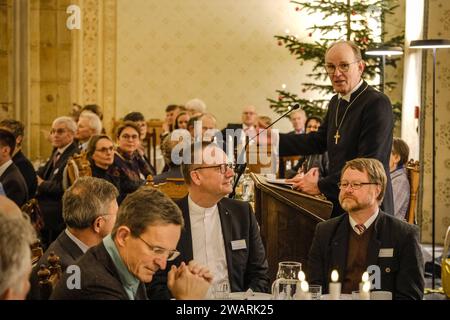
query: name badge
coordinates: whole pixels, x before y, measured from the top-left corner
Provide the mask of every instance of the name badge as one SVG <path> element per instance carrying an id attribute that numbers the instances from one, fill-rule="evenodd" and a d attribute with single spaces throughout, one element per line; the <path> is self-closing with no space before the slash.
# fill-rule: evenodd
<path id="1" fill-rule="evenodd" d="M 379 252 L 379 256 L 377 257 L 393 257 L 394 249 L 392 248 L 381 248 Z"/>
<path id="2" fill-rule="evenodd" d="M 232 250 L 236 250 L 245 249 L 247 248 L 245 239 L 240 239 L 242 240 L 237 240 L 231 241 L 232 249 Z"/>
<path id="3" fill-rule="evenodd" d="M 59 168 L 58 168 L 54 170 L 53 175 L 55 175 L 59 172 Z"/>

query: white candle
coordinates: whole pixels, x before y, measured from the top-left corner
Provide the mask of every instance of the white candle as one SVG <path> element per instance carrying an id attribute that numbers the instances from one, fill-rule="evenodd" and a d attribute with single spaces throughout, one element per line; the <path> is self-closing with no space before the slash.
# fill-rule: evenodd
<path id="1" fill-rule="evenodd" d="M 360 291 L 359 296 L 360 300 L 370 300 L 370 289 L 371 285 L 369 281 L 365 281 L 360 289 Z"/>
<path id="2" fill-rule="evenodd" d="M 298 300 L 311 300 L 311 294 L 309 291 L 309 285 L 307 281 L 301 281 L 297 283 L 296 290 L 295 299 Z"/>
<path id="3" fill-rule="evenodd" d="M 330 300 L 339 300 L 340 298 L 341 288 L 341 284 L 342 283 L 338 282 L 339 277 L 338 272 L 337 270 L 333 270 L 331 276 L 332 283 L 329 283 L 329 288 Z"/>
<path id="4" fill-rule="evenodd" d="M 360 300 L 370 300 L 370 289 L 371 285 L 369 281 L 369 275 L 367 271 L 363 273 L 362 277 L 362 281 L 359 285 L 359 296 Z"/>
<path id="5" fill-rule="evenodd" d="M 311 300 L 311 293 L 309 293 L 309 285 L 307 281 L 302 281 L 301 284 L 301 291 L 303 300 Z"/>

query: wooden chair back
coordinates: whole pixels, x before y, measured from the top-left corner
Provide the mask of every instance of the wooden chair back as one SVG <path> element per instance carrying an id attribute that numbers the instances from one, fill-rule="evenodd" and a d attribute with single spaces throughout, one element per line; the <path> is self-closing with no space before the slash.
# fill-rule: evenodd
<path id="1" fill-rule="evenodd" d="M 81 152 L 73 155 L 68 159 L 66 167 L 64 168 L 63 177 L 63 186 L 64 190 L 71 186 L 75 182 L 77 178 L 85 176 L 92 176 L 92 172 L 90 163 L 87 157 L 86 152 Z"/>
<path id="2" fill-rule="evenodd" d="M 60 263 L 60 258 L 54 252 L 50 252 L 50 254 L 47 259 L 48 265 L 42 264 L 39 269 L 37 275 L 38 273 L 40 295 L 42 300 L 48 300 L 54 288 L 62 276 L 62 269 Z"/>
<path id="3" fill-rule="evenodd" d="M 410 199 L 407 213 L 406 218 L 407 222 L 411 224 L 415 224 L 416 218 L 416 213 L 419 183 L 420 179 L 419 180 L 420 174 L 420 168 L 419 161 L 414 161 L 412 158 L 408 163 L 406 167 L 409 181 L 410 185 Z"/>
<path id="4" fill-rule="evenodd" d="M 165 183 L 154 184 L 151 176 L 147 177 L 147 181 L 146 185 L 157 189 L 165 194 L 175 201 L 184 198 L 188 193 L 188 189 L 183 178 L 167 178 Z"/>
<path id="5" fill-rule="evenodd" d="M 44 227 L 44 222 L 42 213 L 38 204 L 38 199 L 34 198 L 26 202 L 21 208 L 22 212 L 23 212 L 28 215 L 29 218 L 31 223 L 35 230 L 37 234 L 40 234 L 41 229 Z"/>
<path id="6" fill-rule="evenodd" d="M 32 264 L 33 268 L 34 268 L 39 260 L 43 255 L 43 249 L 40 241 L 39 239 L 34 243 L 32 244 L 30 248 L 31 250 L 31 254 Z"/>

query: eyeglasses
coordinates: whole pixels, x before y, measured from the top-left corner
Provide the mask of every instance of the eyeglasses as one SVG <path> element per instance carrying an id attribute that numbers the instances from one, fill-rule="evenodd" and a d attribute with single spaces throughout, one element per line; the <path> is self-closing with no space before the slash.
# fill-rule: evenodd
<path id="1" fill-rule="evenodd" d="M 359 62 L 361 60 L 359 60 L 349 63 L 342 63 L 336 66 L 337 65 L 331 64 L 326 64 L 325 67 L 326 71 L 329 75 L 333 75 L 335 73 L 336 69 L 339 69 L 339 71 L 344 73 L 348 72 L 351 64 Z"/>
<path id="2" fill-rule="evenodd" d="M 378 183 L 366 182 L 353 182 L 341 181 L 343 182 L 339 182 L 338 185 L 339 189 L 344 190 L 348 188 L 350 185 L 351 189 L 355 190 L 362 189 L 360 188 L 364 185 L 378 185 Z"/>
<path id="3" fill-rule="evenodd" d="M 225 163 L 223 164 L 211 166 L 209 166 L 199 167 L 192 170 L 194 171 L 202 169 L 215 168 L 220 168 L 220 172 L 221 174 L 225 174 L 226 173 L 228 168 L 232 169 L 233 170 L 235 166 L 233 163 Z"/>
<path id="4" fill-rule="evenodd" d="M 153 246 L 146 242 L 142 237 L 138 236 L 138 238 L 144 242 L 148 247 L 151 251 L 157 255 L 164 256 L 166 257 L 167 261 L 172 261 L 177 258 L 180 254 L 180 252 L 175 250 L 170 250 L 156 246 Z"/>
<path id="5" fill-rule="evenodd" d="M 61 129 L 51 129 L 50 134 L 55 134 L 60 135 L 64 134 L 67 130 L 68 129 L 64 129 L 60 128 Z"/>
<path id="6" fill-rule="evenodd" d="M 102 153 L 112 152 L 114 151 L 114 147 L 112 146 L 110 147 L 105 147 L 98 149 L 94 150 Z"/>
<path id="7" fill-rule="evenodd" d="M 309 125 L 305 128 L 308 129 L 317 129 L 321 126 L 317 125 Z"/>
<path id="8" fill-rule="evenodd" d="M 130 140 L 136 140 L 140 137 L 138 135 L 134 135 L 123 134 L 123 135 L 119 137 L 126 140 L 132 139 Z"/>

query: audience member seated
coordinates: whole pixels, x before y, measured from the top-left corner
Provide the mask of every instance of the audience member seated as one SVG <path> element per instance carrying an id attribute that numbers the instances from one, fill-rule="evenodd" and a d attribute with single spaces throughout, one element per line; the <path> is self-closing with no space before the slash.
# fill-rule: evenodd
<path id="1" fill-rule="evenodd" d="M 205 113 L 207 108 L 205 102 L 197 98 L 196 98 L 189 100 L 185 105 L 186 111 L 189 113 L 190 117 L 194 117 L 199 116 Z"/>
<path id="2" fill-rule="evenodd" d="M 267 292 L 269 288 L 268 267 L 265 251 L 259 232 L 259 227 L 252 209 L 249 203 L 225 197 L 232 191 L 232 179 L 235 174 L 228 164 L 226 155 L 220 147 L 204 142 L 191 145 L 190 153 L 190 162 L 182 164 L 182 171 L 189 191 L 189 195 L 177 202 L 183 213 L 184 220 L 186 224 L 182 232 L 177 248 L 181 255 L 174 261 L 174 265 L 193 259 L 209 268 L 214 275 L 214 283 L 227 282 L 232 292 L 249 290 Z M 155 282 L 149 286 L 149 295 L 154 298 L 163 298 L 169 296 L 165 286 L 167 272 L 161 271 Z M 194 164 L 195 159 L 203 159 L 201 164 Z M 210 290 L 206 296 L 211 299 L 214 293 Z"/>
<path id="3" fill-rule="evenodd" d="M 175 104 L 171 104 L 166 107 L 165 112 L 166 114 L 164 122 L 162 126 L 161 140 L 170 133 L 174 130 L 174 124 L 176 124 L 175 120 L 179 113 L 183 107 Z"/>
<path id="4" fill-rule="evenodd" d="M 256 139 L 258 145 L 266 146 L 271 144 L 272 143 L 272 132 L 270 129 L 266 130 L 267 127 L 271 124 L 272 120 L 270 117 L 266 116 L 258 116 L 258 120 L 257 124 L 256 135 L 258 135 Z M 254 137 L 252 136 L 251 135 L 250 139 Z M 274 138 L 276 136 L 274 135 L 273 135 Z"/>
<path id="5" fill-rule="evenodd" d="M 188 124 L 190 117 L 188 113 L 184 111 L 181 111 L 176 117 L 174 123 L 174 129 L 186 129 L 188 128 Z"/>
<path id="6" fill-rule="evenodd" d="M 51 299 L 90 300 L 140 300 L 147 299 L 144 283 L 148 283 L 152 281 L 154 273 L 161 269 L 165 269 L 168 261 L 173 260 L 179 253 L 175 250 L 184 222 L 180 211 L 172 201 L 160 192 L 152 188 L 143 187 L 127 197 L 120 207 L 112 234 L 103 239 L 100 244 L 89 249 L 77 262 L 81 274 L 80 289 L 74 290 L 67 288 L 66 281 L 69 275 L 65 274 L 53 292 Z M 177 299 L 202 299 L 209 287 L 213 277 L 206 268 L 192 262 L 188 267 L 185 263 L 178 267 L 172 266 L 168 274 L 167 285 L 173 296 Z"/>
<path id="7" fill-rule="evenodd" d="M 318 168 L 319 177 L 323 177 L 327 176 L 328 172 L 328 167 L 329 161 L 327 151 L 322 154 L 315 154 L 301 157 L 297 164 L 293 166 L 291 170 L 287 170 L 285 176 L 287 178 L 292 178 L 298 174 L 301 176 L 308 173 L 312 168 Z M 307 119 L 306 124 L 306 133 L 314 132 L 318 130 L 322 122 L 322 118 L 312 116 Z"/>
<path id="8" fill-rule="evenodd" d="M 34 231 L 30 223 L 22 216 L 8 211 L 4 211 L 3 202 L 0 198 L 0 292 L 0 300 L 21 300 L 25 299 L 30 287 L 28 279 L 31 271 L 31 252 L 30 247 L 36 240 Z"/>
<path id="9" fill-rule="evenodd" d="M 322 285 L 324 295 L 330 291 L 328 286 L 332 269 L 337 270 L 342 283 L 342 292 L 348 294 L 359 289 L 362 275 L 368 267 L 374 265 L 380 267 L 380 290 L 392 292 L 393 299 L 410 299 L 421 300 L 424 292 L 423 258 L 418 238 L 418 228 L 396 218 L 392 215 L 382 211 L 379 207 L 382 202 L 386 188 L 387 179 L 383 164 L 376 159 L 358 158 L 347 162 L 343 169 L 339 185 L 340 190 L 339 199 L 342 208 L 348 213 L 320 223 L 317 225 L 309 255 L 308 267 L 306 272 L 311 284 Z"/>
<path id="10" fill-rule="evenodd" d="M 76 124 L 72 118 L 64 116 L 58 118 L 53 121 L 51 132 L 51 140 L 54 148 L 48 162 L 42 167 L 37 170 L 38 182 L 37 199 L 44 218 L 45 225 L 41 232 L 41 239 L 45 248 L 54 241 L 59 234 L 64 228 L 64 224 L 62 216 L 62 208 L 61 199 L 64 193 L 62 183 L 64 169 L 70 156 L 77 152 L 78 148 L 74 140 L 74 138 L 77 128 Z"/>
<path id="11" fill-rule="evenodd" d="M 212 141 L 216 138 L 216 134 L 220 131 L 217 130 L 217 121 L 214 115 L 213 115 L 209 113 L 204 113 L 206 114 L 201 115 L 199 119 L 201 126 L 201 137 L 202 141 L 207 141 L 211 142 Z M 199 132 L 195 132 L 198 138 L 199 136 Z"/>
<path id="12" fill-rule="evenodd" d="M 238 132 L 235 130 L 242 130 L 245 135 L 251 138 L 256 135 L 256 128 L 258 124 L 258 117 L 255 106 L 251 105 L 244 107 L 241 118 L 243 123 L 229 123 L 222 131 L 222 135 L 224 138 L 224 149 L 226 153 L 227 147 L 226 142 L 230 141 L 229 140 L 228 136 L 233 136 L 233 147 L 236 151 L 237 146 L 245 139 L 241 136 L 242 132 Z"/>
<path id="13" fill-rule="evenodd" d="M 16 140 L 13 134 L 9 130 L 0 128 L 0 182 L 2 185 L 7 197 L 14 201 L 20 208 L 28 199 L 28 189 L 25 180 L 20 171 L 13 162 L 12 157 L 16 144 Z"/>
<path id="14" fill-rule="evenodd" d="M 166 137 L 161 144 L 161 149 L 165 163 L 165 164 L 169 169 L 162 173 L 153 177 L 153 183 L 156 184 L 163 183 L 168 178 L 182 178 L 181 168 L 181 164 L 175 164 L 172 158 L 172 151 L 179 143 L 183 143 L 180 137 L 181 141 L 177 140 L 172 140 L 171 137 L 175 133 L 182 131 L 180 130 L 186 131 L 182 129 L 175 129 L 170 136 Z M 188 135 L 190 134 L 186 132 Z"/>
<path id="15" fill-rule="evenodd" d="M 117 128 L 117 139 L 118 147 L 115 153 L 113 166 L 114 174 L 120 178 L 120 191 L 119 204 L 121 203 L 126 195 L 135 191 L 141 186 L 145 184 L 146 179 L 148 175 L 154 175 L 154 171 L 144 159 L 139 154 L 137 150 L 139 143 L 139 129 L 135 123 L 130 121 L 126 121 Z"/>
<path id="16" fill-rule="evenodd" d="M 34 168 L 32 164 L 28 158 L 26 158 L 21 149 L 22 143 L 24 136 L 24 125 L 20 122 L 16 120 L 10 119 L 6 119 L 1 121 L 0 122 L 0 128 L 4 128 L 10 130 L 13 134 L 16 140 L 16 146 L 14 150 L 12 160 L 19 170 L 24 178 L 27 185 L 29 198 L 33 198 L 35 196 L 37 188 L 37 176 Z"/>
<path id="17" fill-rule="evenodd" d="M 68 266 L 72 265 L 91 247 L 99 244 L 106 235 L 110 234 L 115 223 L 118 207 L 116 199 L 118 195 L 117 189 L 110 183 L 104 180 L 92 177 L 81 177 L 64 193 L 63 200 L 63 215 L 64 221 L 67 227 L 49 247 L 40 259 L 32 272 L 30 280 L 31 284 L 31 288 L 29 296 L 30 299 L 41 299 L 39 292 L 38 273 L 41 265 L 47 263 L 47 258 L 51 252 L 59 256 L 62 272 L 64 272 Z"/>
<path id="18" fill-rule="evenodd" d="M 399 138 L 394 137 L 393 140 L 392 149 L 390 157 L 390 173 L 393 191 L 394 205 L 394 216 L 402 220 L 406 220 L 406 214 L 408 209 L 410 196 L 410 186 L 407 174 L 406 167 L 409 156 L 409 148 L 405 141 Z"/>
<path id="19" fill-rule="evenodd" d="M 87 146 L 86 155 L 91 167 L 92 176 L 106 180 L 114 185 L 118 189 L 120 194 L 120 177 L 117 175 L 121 173 L 114 174 L 115 170 L 113 165 L 114 161 L 114 145 L 112 141 L 108 136 L 104 135 L 96 135 L 91 137 Z"/>
<path id="20" fill-rule="evenodd" d="M 201 115 L 199 116 L 191 116 L 189 120 L 187 125 L 187 129 L 189 132 L 191 136 L 192 140 L 194 140 L 195 136 L 195 130 L 196 122 L 200 120 Z M 198 130 L 199 132 L 202 130 Z"/>
<path id="21" fill-rule="evenodd" d="M 102 124 L 100 118 L 95 114 L 91 112 L 85 111 L 80 114 L 77 125 L 77 129 L 75 137 L 78 142 L 79 146 L 78 146 L 80 151 L 85 151 L 87 147 L 88 142 L 91 136 L 101 134 L 102 130 Z"/>
<path id="22" fill-rule="evenodd" d="M 103 120 L 103 114 L 99 105 L 95 104 L 88 104 L 81 108 L 81 110 L 80 114 L 87 111 L 95 114 L 101 119 L 99 120 Z"/>
<path id="23" fill-rule="evenodd" d="M 289 134 L 301 134 L 305 133 L 305 124 L 307 117 L 305 111 L 302 109 L 298 109 L 290 113 L 289 118 L 293 127 L 294 131 L 289 132 Z"/>
<path id="24" fill-rule="evenodd" d="M 131 112 L 124 117 L 124 121 L 127 122 L 131 121 L 136 124 L 139 129 L 140 136 L 139 139 L 139 143 L 137 149 L 138 154 L 141 158 L 141 162 L 142 161 L 146 162 L 149 169 L 154 175 L 156 172 L 155 168 L 152 165 L 146 155 L 146 150 L 149 146 L 147 145 L 145 140 L 147 136 L 148 132 L 148 125 L 142 113 L 138 112 Z"/>

